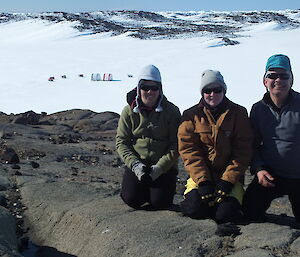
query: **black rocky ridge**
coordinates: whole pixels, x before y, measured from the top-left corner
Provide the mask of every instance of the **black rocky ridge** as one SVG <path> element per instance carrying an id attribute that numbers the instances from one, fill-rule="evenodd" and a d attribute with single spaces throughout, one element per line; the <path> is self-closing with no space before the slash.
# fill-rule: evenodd
<path id="1" fill-rule="evenodd" d="M 92 34 L 106 32 L 110 32 L 112 36 L 119 35 L 125 33 L 129 36 L 141 39 L 164 39 L 194 37 L 205 35 L 224 38 L 233 37 L 237 37 L 239 32 L 247 30 L 247 26 L 270 22 L 274 22 L 280 25 L 280 29 L 293 29 L 298 28 L 300 24 L 299 17 L 300 9 L 296 10 L 277 11 L 219 12 L 158 12 L 136 11 L 105 11 L 76 13 L 58 12 L 34 13 L 0 13 L 0 23 L 11 22 L 31 19 L 44 20 L 50 22 L 70 22 L 74 23 L 72 26 L 85 34 Z"/>

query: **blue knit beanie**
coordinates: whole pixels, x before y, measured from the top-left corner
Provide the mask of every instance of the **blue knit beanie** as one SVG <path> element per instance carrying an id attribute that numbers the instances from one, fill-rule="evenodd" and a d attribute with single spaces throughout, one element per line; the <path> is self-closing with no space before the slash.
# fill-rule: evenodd
<path id="1" fill-rule="evenodd" d="M 281 68 L 287 71 L 291 71 L 292 70 L 291 67 L 290 60 L 288 56 L 281 54 L 275 54 L 277 55 L 273 55 L 270 57 L 269 58 L 266 65 L 266 72 L 270 70 L 270 69 L 277 68 Z"/>

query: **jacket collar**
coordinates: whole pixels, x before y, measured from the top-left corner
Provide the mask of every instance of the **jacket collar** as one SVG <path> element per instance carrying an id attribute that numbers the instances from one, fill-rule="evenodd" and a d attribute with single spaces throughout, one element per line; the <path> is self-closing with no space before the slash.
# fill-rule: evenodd
<path id="1" fill-rule="evenodd" d="M 141 100 L 140 97 L 137 97 L 137 88 L 134 88 L 134 89 L 128 92 L 126 96 L 127 103 L 128 103 L 133 111 L 136 112 L 143 111 L 141 110 L 151 111 L 156 110 L 154 111 L 159 112 L 163 111 L 163 108 L 165 100 L 167 100 L 165 96 L 162 93 L 160 96 L 155 106 L 151 108 L 145 106 Z"/>
<path id="2" fill-rule="evenodd" d="M 293 99 L 295 94 L 295 91 L 291 89 L 288 96 L 286 103 L 280 108 L 277 107 L 272 100 L 270 96 L 270 93 L 268 92 L 265 93 L 262 100 L 264 103 L 270 107 L 275 111 L 279 113 L 282 109 L 283 108 L 289 104 Z"/>
<path id="3" fill-rule="evenodd" d="M 214 108 L 208 105 L 203 98 L 203 97 L 201 98 L 199 103 L 199 107 L 204 109 L 204 108 L 208 110 L 214 118 L 216 120 L 220 117 L 222 113 L 223 113 L 229 108 L 230 104 L 230 100 L 226 97 L 224 95 L 224 98 L 220 104 Z"/>

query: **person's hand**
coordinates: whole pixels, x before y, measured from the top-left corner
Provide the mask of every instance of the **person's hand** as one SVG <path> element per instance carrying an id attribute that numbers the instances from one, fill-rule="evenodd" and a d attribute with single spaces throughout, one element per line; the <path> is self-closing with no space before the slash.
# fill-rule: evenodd
<path id="1" fill-rule="evenodd" d="M 234 185 L 231 183 L 222 179 L 220 179 L 217 184 L 216 186 L 216 190 L 215 195 L 216 193 L 215 202 L 216 203 L 218 204 L 224 201 L 232 190 L 232 189 Z"/>
<path id="2" fill-rule="evenodd" d="M 162 169 L 157 165 L 152 165 L 151 167 L 150 174 L 149 174 L 152 179 L 152 181 L 154 181 L 160 176 L 164 173 Z"/>
<path id="3" fill-rule="evenodd" d="M 271 176 L 269 172 L 265 170 L 262 170 L 258 172 L 257 171 L 258 183 L 261 185 L 265 187 L 275 187 L 275 184 L 272 182 L 274 182 L 274 178 Z"/>
<path id="4" fill-rule="evenodd" d="M 135 174 L 139 181 L 141 181 L 143 176 L 143 175 L 147 174 L 145 172 L 146 165 L 145 165 L 141 162 L 137 162 L 133 164 L 132 169 L 131 169 L 134 174 Z"/>

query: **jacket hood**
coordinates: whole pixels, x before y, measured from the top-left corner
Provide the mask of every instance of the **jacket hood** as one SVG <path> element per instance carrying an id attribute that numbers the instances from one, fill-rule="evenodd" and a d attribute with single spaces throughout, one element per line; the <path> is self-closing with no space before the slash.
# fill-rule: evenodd
<path id="1" fill-rule="evenodd" d="M 126 100 L 128 104 L 129 104 L 132 110 L 137 113 L 140 112 L 141 109 L 152 110 L 144 106 L 141 100 L 138 96 L 138 89 L 136 86 L 135 88 L 128 92 L 126 96 Z M 155 107 L 154 105 L 154 109 L 156 112 L 160 112 L 163 111 L 163 102 L 168 99 L 162 94 L 161 94 L 156 105 Z"/>

